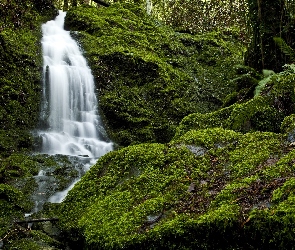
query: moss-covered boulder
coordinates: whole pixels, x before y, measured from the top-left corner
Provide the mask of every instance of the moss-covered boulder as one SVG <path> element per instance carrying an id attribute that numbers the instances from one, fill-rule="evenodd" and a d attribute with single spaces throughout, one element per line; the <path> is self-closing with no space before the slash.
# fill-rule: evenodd
<path id="1" fill-rule="evenodd" d="M 252 131 L 263 131 L 288 133 L 290 138 L 293 136 L 294 130 L 295 96 L 294 84 L 295 74 L 294 65 L 287 65 L 284 71 L 267 76 L 262 80 L 264 85 L 256 85 L 259 87 L 259 91 L 254 97 L 240 103 L 237 99 L 238 93 L 233 91 L 230 95 L 235 99 L 231 105 L 231 96 L 226 98 L 230 105 L 213 112 L 204 114 L 200 113 L 194 113 L 187 116 L 182 120 L 176 130 L 175 138 L 176 138 L 192 129 L 196 130 L 206 128 L 220 127 L 245 133 Z M 254 95 L 254 89 L 252 89 L 252 95 Z"/>
<path id="2" fill-rule="evenodd" d="M 294 166 L 293 161 L 294 151 L 287 147 L 282 136 L 267 132 L 256 132 L 244 134 L 218 128 L 192 130 L 168 144 L 142 144 L 125 148 L 108 154 L 100 159 L 70 192 L 61 206 L 60 214 L 61 226 L 67 238 L 82 249 L 235 249 L 284 249 L 294 243 L 294 219 L 292 183 L 294 183 Z"/>
<path id="3" fill-rule="evenodd" d="M 31 196 L 36 186 L 33 176 L 37 174 L 40 168 L 40 163 L 24 152 L 32 151 L 33 141 L 33 137 L 31 131 L 37 126 L 39 114 L 39 106 L 41 94 L 42 65 L 41 40 L 41 27 L 42 23 L 54 17 L 57 13 L 51 0 L 40 0 L 42 1 L 28 0 L 20 1 L 14 0 L 9 1 L 1 1 L 0 6 L 0 96 L 0 240 L 1 249 L 42 249 L 40 248 L 33 248 L 29 239 L 26 243 L 26 239 L 21 245 L 22 238 L 29 238 L 27 229 L 15 224 L 14 221 L 24 219 L 24 215 L 32 210 L 34 206 Z"/>
<path id="4" fill-rule="evenodd" d="M 33 141 L 29 131 L 36 127 L 38 120 L 40 107 L 42 68 L 41 35 L 41 24 L 55 15 L 56 11 L 51 1 L 47 0 L 38 1 L 32 0 L 25 0 L 21 2 L 13 0 L 1 2 L 0 7 L 1 20 L 0 21 L 0 87 L 0 155 L 8 156 L 14 152 L 20 151 L 26 149 L 31 149 Z"/>
<path id="5" fill-rule="evenodd" d="M 254 92 L 257 87 L 258 84 L 262 77 L 263 76 L 253 69 L 247 66 L 243 65 L 235 65 L 234 68 L 236 72 L 237 75 L 238 76 L 230 80 L 231 84 L 235 85 L 235 91 L 234 91 L 226 96 L 223 100 L 223 107 L 227 107 L 237 102 L 240 103 L 244 102 L 251 99 L 254 96 L 255 92 Z"/>
<path id="6" fill-rule="evenodd" d="M 42 23 L 54 17 L 57 12 L 53 5 L 51 0 L 40 0 L 42 1 L 28 0 L 20 1 L 14 0 L 9 1 L 1 1 L 0 6 L 0 82 L 0 240 L 1 249 L 41 249 L 42 242 L 38 247 L 31 241 L 42 241 L 40 237 L 36 237 L 29 233 L 26 228 L 13 222 L 24 219 L 25 213 L 29 213 L 35 205 L 31 198 L 31 196 L 37 185 L 33 176 L 37 174 L 40 168 L 40 163 L 35 158 L 24 153 L 32 150 L 33 142 L 33 138 L 31 131 L 37 126 L 39 114 L 39 108 L 41 93 L 42 66 L 41 39 L 41 27 Z"/>
<path id="7" fill-rule="evenodd" d="M 57 216 L 56 211 L 56 204 L 51 204 L 47 203 L 50 197 L 60 191 L 64 190 L 68 187 L 78 178 L 85 173 L 85 169 L 80 160 L 76 157 L 70 157 L 62 155 L 48 156 L 50 155 L 29 155 L 17 153 L 19 154 L 13 154 L 6 158 L 0 159 L 0 228 L 0 239 L 3 239 L 5 249 L 13 249 L 17 247 L 20 249 L 44 249 L 41 247 L 57 246 L 61 247 L 55 249 L 63 249 L 62 243 L 57 241 L 56 237 L 59 232 L 55 222 L 45 222 L 35 223 L 30 227 L 34 232 L 28 231 L 26 223 L 16 224 L 15 221 L 22 221 L 34 218 L 53 218 Z M 30 217 L 25 218 L 26 213 Z"/>
<path id="8" fill-rule="evenodd" d="M 134 5 L 128 4 L 114 4 L 107 8 L 97 8 L 86 6 L 70 9 L 67 13 L 65 26 L 72 31 L 72 35 L 80 42 L 93 72 L 100 101 L 100 106 L 111 136 L 115 141 L 124 146 L 141 142 L 168 142 L 174 134 L 176 127 L 183 117 L 191 113 L 197 112 L 204 113 L 215 110 L 221 106 L 223 98 L 237 88 L 234 82 L 228 81 L 236 75 L 234 65 L 240 62 L 243 49 L 237 42 L 234 32 L 214 32 L 202 35 L 193 35 L 178 33 L 148 16 L 140 9 Z"/>

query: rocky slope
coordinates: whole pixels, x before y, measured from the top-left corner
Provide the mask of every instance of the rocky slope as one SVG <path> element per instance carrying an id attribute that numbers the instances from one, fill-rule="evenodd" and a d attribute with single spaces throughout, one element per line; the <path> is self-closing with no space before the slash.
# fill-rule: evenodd
<path id="1" fill-rule="evenodd" d="M 122 146 L 139 142 L 157 142 L 129 146 L 113 152 L 101 158 L 72 190 L 60 207 L 61 228 L 71 242 L 87 249 L 291 249 L 294 242 L 294 149 L 294 65 L 287 66 L 283 72 L 264 77 L 247 67 L 235 65 L 239 54 L 233 52 L 223 33 L 200 35 L 176 34 L 151 20 L 133 7 L 115 5 L 111 8 L 98 10 L 90 8 L 71 9 L 67 17 L 67 26 L 80 32 L 74 34 L 81 42 L 95 75 L 101 100 L 101 107 L 112 135 Z M 158 127 L 163 138 L 157 136 Z"/>

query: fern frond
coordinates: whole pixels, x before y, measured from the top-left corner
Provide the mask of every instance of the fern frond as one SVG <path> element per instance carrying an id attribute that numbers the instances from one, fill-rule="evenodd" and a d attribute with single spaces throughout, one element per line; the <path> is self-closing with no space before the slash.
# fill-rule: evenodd
<path id="1" fill-rule="evenodd" d="M 274 37 L 273 39 L 277 46 L 279 46 L 280 50 L 286 55 L 289 56 L 292 61 L 295 61 L 295 51 L 288 45 L 287 44 L 281 37 Z"/>

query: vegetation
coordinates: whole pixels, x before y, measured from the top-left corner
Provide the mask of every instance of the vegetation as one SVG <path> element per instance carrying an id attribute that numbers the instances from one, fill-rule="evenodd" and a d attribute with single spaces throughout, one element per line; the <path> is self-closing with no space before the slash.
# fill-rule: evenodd
<path id="1" fill-rule="evenodd" d="M 110 1 L 110 7 L 103 7 L 95 1 L 25 0 L 4 1 L 0 2 L 0 103 L 0 244 L 5 249 L 215 249 L 292 249 L 294 245 L 294 189 L 295 185 L 294 168 L 294 129 L 295 77 L 293 32 L 294 1 L 285 0 L 269 1 L 159 1 Z M 41 169 L 48 169 L 47 177 L 56 184 L 46 190 L 46 198 L 69 185 L 78 175 L 72 166 L 81 167 L 74 158 L 30 154 L 34 147 L 33 130 L 38 124 L 42 59 L 40 46 L 41 24 L 57 15 L 55 7 L 67 9 L 66 27 L 80 44 L 94 75 L 100 109 L 109 134 L 118 145 L 118 149 L 100 158 L 75 186 L 60 205 L 45 203 L 42 210 L 32 217 L 59 217 L 59 222 L 35 223 L 31 231 L 13 221 L 20 220 L 35 206 L 31 198 L 38 186 L 34 177 Z"/>
<path id="2" fill-rule="evenodd" d="M 283 192 L 294 182 L 293 177 L 294 166 L 290 163 L 294 154 L 293 149 L 288 149 L 281 135 L 267 132 L 255 132 L 244 134 L 218 128 L 192 130 L 168 144 L 142 144 L 125 148 L 107 155 L 99 160 L 74 188 L 61 205 L 61 223 L 68 237 L 75 242 L 77 235 L 83 235 L 84 241 L 74 243 L 92 249 L 136 249 L 139 245 L 145 249 L 189 249 L 196 248 L 221 249 L 249 247 L 255 249 L 262 247 L 273 249 L 285 249 L 292 241 L 293 233 L 289 229 L 293 222 L 291 209 L 292 191 Z M 266 224 L 270 226 L 270 231 L 264 232 Z"/>
<path id="3" fill-rule="evenodd" d="M 222 105 L 222 100 L 236 88 L 236 83 L 228 81 L 236 75 L 234 64 L 242 63 L 241 56 L 243 49 L 236 43 L 231 43 L 235 40 L 235 31 L 220 32 L 213 32 L 202 35 L 192 35 L 179 33 L 151 19 L 136 6 L 115 4 L 107 8 L 81 7 L 69 9 L 66 19 L 65 27 L 80 32 L 73 34 L 82 44 L 96 80 L 101 109 L 109 129 L 111 137 L 121 145 L 128 145 L 140 142 L 168 142 L 174 134 L 175 128 L 183 117 L 194 112 L 206 112 L 216 109 Z"/>

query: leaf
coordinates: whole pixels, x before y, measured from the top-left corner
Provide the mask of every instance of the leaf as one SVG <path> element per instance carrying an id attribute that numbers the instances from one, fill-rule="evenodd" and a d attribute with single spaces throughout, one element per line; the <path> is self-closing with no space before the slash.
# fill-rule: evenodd
<path id="1" fill-rule="evenodd" d="M 285 55 L 289 56 L 292 61 L 294 61 L 295 59 L 295 51 L 288 45 L 287 44 L 281 37 L 274 37 L 273 39 L 276 44 L 277 45 L 278 45 L 280 49 Z"/>

